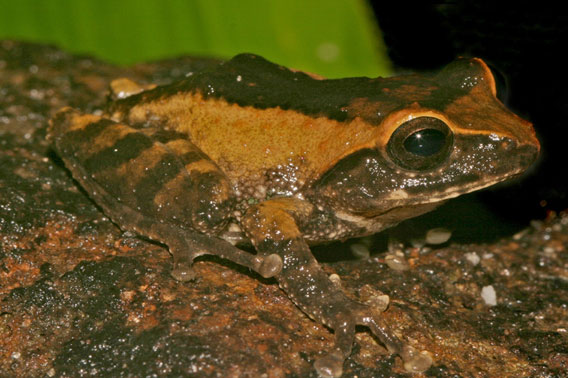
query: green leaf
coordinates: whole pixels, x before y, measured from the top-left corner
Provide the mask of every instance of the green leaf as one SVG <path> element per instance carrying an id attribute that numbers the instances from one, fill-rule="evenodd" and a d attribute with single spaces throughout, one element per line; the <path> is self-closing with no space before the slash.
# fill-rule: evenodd
<path id="1" fill-rule="evenodd" d="M 0 37 L 52 43 L 74 53 L 90 54 L 113 63 L 126 64 L 185 55 L 212 56 L 226 58 L 241 52 L 252 52 L 283 65 L 331 77 L 354 76 L 389 76 L 390 65 L 380 33 L 369 6 L 362 0 L 124 0 L 0 0 Z"/>

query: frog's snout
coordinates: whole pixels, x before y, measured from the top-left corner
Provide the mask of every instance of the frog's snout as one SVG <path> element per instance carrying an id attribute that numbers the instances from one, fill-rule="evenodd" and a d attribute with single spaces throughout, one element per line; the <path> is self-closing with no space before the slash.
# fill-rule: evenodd
<path id="1" fill-rule="evenodd" d="M 531 166 L 539 157 L 540 146 L 538 143 L 537 145 L 525 144 L 517 148 L 518 153 L 519 165 L 525 169 Z"/>
<path id="2" fill-rule="evenodd" d="M 539 156 L 540 146 L 538 143 L 525 143 L 509 139 L 505 139 L 497 149 L 492 166 L 495 168 L 495 174 L 503 174 L 508 172 L 510 173 L 503 178 L 515 176 L 525 171 L 536 162 Z"/>

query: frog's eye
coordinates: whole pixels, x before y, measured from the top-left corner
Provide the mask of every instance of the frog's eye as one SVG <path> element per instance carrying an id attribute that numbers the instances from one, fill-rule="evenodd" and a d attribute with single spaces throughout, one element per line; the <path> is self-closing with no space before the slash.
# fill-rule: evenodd
<path id="1" fill-rule="evenodd" d="M 453 135 L 449 127 L 442 121 L 436 118 L 430 117 L 418 117 L 406 122 L 402 124 L 395 130 L 390 139 L 387 146 L 387 151 L 390 157 L 394 162 L 407 169 L 420 171 L 434 168 L 443 162 L 449 154 L 453 143 Z"/>

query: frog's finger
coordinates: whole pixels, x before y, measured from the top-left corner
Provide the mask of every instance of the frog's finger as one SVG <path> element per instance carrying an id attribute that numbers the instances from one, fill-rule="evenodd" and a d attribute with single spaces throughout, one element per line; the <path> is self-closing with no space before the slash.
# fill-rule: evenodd
<path id="1" fill-rule="evenodd" d="M 265 256 L 259 255 L 255 255 L 237 248 L 227 241 L 218 238 L 192 231 L 185 230 L 182 231 L 187 247 L 181 250 L 172 251 L 170 245 L 170 250 L 174 256 L 174 272 L 171 274 L 177 279 L 186 277 L 191 277 L 191 273 L 187 269 L 191 264 L 195 257 L 205 254 L 215 255 L 251 269 L 265 278 L 269 278 L 274 276 L 281 272 L 283 264 L 281 257 L 276 254 L 272 254 Z"/>

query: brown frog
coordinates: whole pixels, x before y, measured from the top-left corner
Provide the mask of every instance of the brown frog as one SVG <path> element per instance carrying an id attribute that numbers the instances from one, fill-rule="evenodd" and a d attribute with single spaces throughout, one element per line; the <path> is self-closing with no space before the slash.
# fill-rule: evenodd
<path id="1" fill-rule="evenodd" d="M 69 108 L 62 109 L 50 123 L 48 137 L 72 174 L 109 217 L 122 228 L 166 244 L 174 258 L 173 276 L 182 282 L 193 278 L 191 263 L 201 254 L 217 255 L 247 267 L 265 277 L 274 277 L 288 296 L 305 314 L 335 330 L 335 344 L 329 353 L 314 362 L 320 376 L 335 377 L 341 376 L 344 362 L 351 352 L 356 325 L 366 325 L 392 353 L 400 355 L 409 371 L 425 371 L 433 361 L 426 352 L 419 353 L 392 334 L 376 309 L 348 298 L 339 285 L 328 278 L 310 252 L 308 245 L 372 234 L 429 211 L 450 198 L 486 187 L 521 173 L 535 160 L 540 147 L 531 124 L 508 111 L 496 98 L 495 82 L 487 66 L 481 59 L 460 59 L 431 76 L 408 75 L 390 78 L 351 78 L 327 80 L 280 66 L 255 55 L 241 54 L 209 71 L 194 74 L 167 86 L 138 87 L 131 82 L 112 84 L 120 98 L 110 104 L 102 116 L 85 114 Z M 235 246 L 250 242 L 258 252 L 254 255 Z"/>

